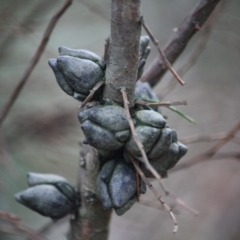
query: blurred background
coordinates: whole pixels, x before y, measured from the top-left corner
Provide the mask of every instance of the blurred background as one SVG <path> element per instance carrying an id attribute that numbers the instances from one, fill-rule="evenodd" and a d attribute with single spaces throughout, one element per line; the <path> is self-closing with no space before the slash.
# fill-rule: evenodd
<path id="1" fill-rule="evenodd" d="M 0 210 L 17 214 L 27 226 L 39 231 L 51 221 L 15 202 L 13 195 L 26 188 L 26 172 L 54 173 L 64 176 L 75 186 L 79 155 L 79 144 L 83 137 L 77 117 L 79 102 L 66 95 L 58 86 L 52 71 L 48 65 L 48 59 L 58 57 L 58 46 L 87 49 L 103 56 L 104 44 L 110 32 L 110 1 L 84 0 L 75 0 L 59 21 L 41 58 L 7 118 L 0 132 Z M 206 161 L 187 169 L 170 173 L 168 179 L 164 180 L 169 189 L 199 211 L 200 215 L 196 217 L 179 206 L 175 207 L 179 228 L 177 235 L 172 235 L 172 223 L 168 213 L 138 204 L 134 205 L 127 213 L 120 217 L 113 214 L 110 229 L 110 240 L 134 240 L 160 240 L 236 240 L 240 239 L 240 162 L 225 158 Z M 240 119 L 240 70 L 239 66 L 240 58 L 240 1 L 232 0 L 227 2 L 213 27 L 212 32 L 206 47 L 199 56 L 197 62 L 183 78 L 187 84 L 183 87 L 179 85 L 163 100 L 170 101 L 188 100 L 188 106 L 178 107 L 183 111 L 195 119 L 197 124 L 190 123 L 167 109 L 163 109 L 163 114 L 167 116 L 170 127 L 177 130 L 180 139 L 190 136 L 199 136 L 225 132 L 234 126 Z M 50 0 L 0 0 L 0 110 L 2 108 L 27 67 L 41 40 L 44 31 L 53 14 L 59 9 L 64 1 Z M 167 43 L 175 28 L 182 22 L 197 2 L 192 0 L 142 0 L 142 10 L 146 21 L 162 47 Z M 44 232 L 47 239 L 64 239 L 68 228 L 68 220 L 62 220 L 54 227 Z M 186 162 L 209 148 L 217 142 L 203 142 L 188 145 L 189 151 L 179 164 Z M 174 66 L 176 70 L 185 62 L 192 53 L 201 37 L 201 31 L 193 38 L 184 52 Z M 159 95 L 171 78 L 167 73 L 155 89 Z M 240 149 L 240 145 L 231 142 L 222 148 L 222 152 L 235 152 Z M 27 238 L 0 233 L 0 240 L 19 240 Z M 147 65 L 157 56 L 157 52 L 153 46 Z M 157 202 L 149 190 L 144 198 Z M 165 197 L 166 203 L 175 204 L 172 200 Z M 158 185 L 154 184 L 159 191 Z"/>

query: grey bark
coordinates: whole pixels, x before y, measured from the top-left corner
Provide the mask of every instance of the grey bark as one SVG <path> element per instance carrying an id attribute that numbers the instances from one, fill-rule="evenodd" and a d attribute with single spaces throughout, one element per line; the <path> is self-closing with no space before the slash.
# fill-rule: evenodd
<path id="1" fill-rule="evenodd" d="M 140 8 L 141 4 L 140 0 L 112 0 L 111 13 L 111 32 L 107 57 L 106 82 L 104 93 L 104 99 L 110 99 L 122 105 L 123 103 L 120 87 L 126 87 L 130 104 L 132 107 L 134 103 L 134 93 L 137 76 L 139 56 L 139 44 L 141 29 L 141 13 Z M 84 171 L 81 171 L 81 178 L 80 182 L 81 186 L 81 206 L 79 218 L 71 221 L 70 223 L 71 227 L 68 238 L 70 240 L 104 240 L 108 239 L 110 216 L 111 218 L 111 210 L 104 210 L 100 201 L 97 197 L 96 180 L 99 170 L 99 160 L 96 150 L 92 149 L 86 156 Z"/>
<path id="2" fill-rule="evenodd" d="M 109 47 L 107 63 L 106 78 L 106 86 L 104 92 L 104 98 L 107 99 L 108 98 L 122 105 L 123 105 L 122 95 L 119 89 L 124 86 L 126 87 L 130 104 L 130 106 L 133 106 L 134 95 L 134 91 L 137 78 L 138 63 L 139 57 L 139 41 L 141 30 L 141 10 L 140 8 L 141 4 L 140 0 L 112 0 L 111 14 L 111 34 L 109 43 Z"/>

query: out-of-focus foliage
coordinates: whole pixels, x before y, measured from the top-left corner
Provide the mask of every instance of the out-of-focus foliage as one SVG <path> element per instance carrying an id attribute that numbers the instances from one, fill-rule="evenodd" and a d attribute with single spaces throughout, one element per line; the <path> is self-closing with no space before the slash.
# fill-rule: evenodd
<path id="1" fill-rule="evenodd" d="M 49 58 L 56 58 L 58 54 L 57 50 L 59 46 L 88 49 L 102 56 L 104 43 L 110 32 L 110 1 L 97 1 L 75 0 L 73 4 L 67 11 L 57 25 L 43 55 L 3 126 L 0 133 L 0 209 L 18 214 L 27 225 L 37 230 L 41 228 L 48 220 L 32 212 L 15 202 L 13 194 L 26 188 L 26 175 L 28 171 L 54 173 L 64 176 L 74 185 L 76 181 L 80 144 L 83 138 L 77 118 L 77 108 L 79 103 L 61 91 L 47 62 Z M 111 225 L 110 240 L 129 239 L 163 239 L 168 240 L 175 239 L 204 240 L 202 239 L 232 240 L 240 238 L 239 226 L 240 218 L 239 197 L 240 177 L 240 164 L 233 160 L 228 159 L 201 163 L 190 169 L 169 175 L 169 179 L 165 181 L 171 190 L 200 211 L 200 216 L 196 218 L 179 207 L 177 216 L 180 229 L 177 237 L 171 234 L 171 221 L 166 213 L 137 204 L 127 213 L 121 217 L 114 216 Z M 179 139 L 186 136 L 215 133 L 229 130 L 240 118 L 239 104 L 240 100 L 239 64 L 240 60 L 240 19 L 239 15 L 240 5 L 237 0 L 232 0 L 225 8 L 215 26 L 206 48 L 199 58 L 197 63 L 184 78 L 187 84 L 183 87 L 179 86 L 165 99 L 171 101 L 188 100 L 189 106 L 178 107 L 196 120 L 198 125 L 193 125 L 166 109 L 163 109 L 163 114 L 168 116 L 169 125 L 178 131 Z M 17 82 L 24 72 L 40 41 L 43 33 L 51 17 L 64 1 L 2 0 L 0 6 L 0 108 L 1 110 Z M 194 6 L 196 1 L 185 0 L 181 1 L 149 1 L 143 0 L 143 13 L 147 22 L 162 48 L 171 35 L 173 28 L 178 26 Z M 189 144 L 189 154 L 181 161 L 186 161 L 198 153 L 208 149 L 212 143 Z M 187 59 L 202 33 L 196 35 L 184 53 L 175 64 L 176 69 Z M 47 233 L 49 239 L 64 239 L 66 226 Z M 171 74 L 167 74 L 157 87 L 155 92 L 159 92 L 169 79 Z M 237 151 L 240 147 L 231 143 L 222 150 Z M 158 54 L 152 45 L 152 50 L 147 65 Z M 0 239 L 24 239 L 19 237 L 13 237 L 0 233 Z M 148 191 L 147 199 L 156 200 Z"/>

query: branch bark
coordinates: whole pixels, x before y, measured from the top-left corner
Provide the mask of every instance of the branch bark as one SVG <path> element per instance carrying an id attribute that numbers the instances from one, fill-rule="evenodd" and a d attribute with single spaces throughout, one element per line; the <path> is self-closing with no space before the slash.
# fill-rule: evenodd
<path id="1" fill-rule="evenodd" d="M 188 17 L 184 21 L 178 29 L 176 33 L 174 33 L 172 37 L 168 43 L 165 47 L 163 51 L 170 63 L 173 64 L 175 61 L 181 54 L 187 45 L 190 40 L 194 35 L 203 25 L 217 5 L 220 0 L 199 0 L 198 4 L 195 7 L 190 13 Z M 168 69 L 166 65 L 164 60 L 157 57 L 153 61 L 144 73 L 140 80 L 143 82 L 148 82 L 153 87 L 155 86 Z"/>
<path id="2" fill-rule="evenodd" d="M 130 107 L 134 105 L 134 94 L 135 86 L 137 78 L 138 62 L 139 58 L 139 42 L 141 30 L 141 21 L 140 0 L 112 0 L 112 5 L 111 9 L 112 13 L 111 18 L 111 34 L 109 44 L 108 58 L 107 62 L 106 79 L 106 86 L 104 92 L 104 98 L 107 99 L 108 98 L 122 105 L 123 105 L 122 94 L 121 96 L 120 89 L 122 87 L 126 87 L 128 94 L 128 98 L 130 103 Z"/>
<path id="3" fill-rule="evenodd" d="M 128 94 L 132 107 L 134 104 L 134 93 L 137 76 L 139 56 L 139 44 L 141 29 L 141 25 L 140 0 L 112 0 L 111 11 L 111 33 L 109 41 L 108 53 L 104 58 L 107 64 L 106 75 L 106 80 L 104 92 L 104 99 L 110 99 L 122 105 L 123 103 L 120 87 L 127 87 Z M 81 176 L 80 184 L 81 200 L 81 206 L 79 219 L 76 219 L 71 222 L 71 230 L 69 236 L 69 240 L 107 240 L 109 231 L 108 230 L 112 210 L 104 210 L 100 201 L 97 197 L 96 181 L 99 170 L 100 161 L 96 150 L 92 149 L 86 156 L 86 162 L 80 174 Z"/>
<path id="4" fill-rule="evenodd" d="M 0 128 L 8 114 L 13 105 L 17 99 L 20 93 L 28 79 L 30 75 L 34 69 L 44 51 L 47 44 L 49 40 L 51 34 L 54 29 L 57 22 L 71 4 L 73 0 L 65 0 L 65 2 L 57 12 L 52 18 L 49 23 L 44 33 L 43 37 L 39 46 L 33 57 L 30 62 L 22 77 L 19 81 L 12 93 L 7 102 L 3 108 L 0 114 Z"/>

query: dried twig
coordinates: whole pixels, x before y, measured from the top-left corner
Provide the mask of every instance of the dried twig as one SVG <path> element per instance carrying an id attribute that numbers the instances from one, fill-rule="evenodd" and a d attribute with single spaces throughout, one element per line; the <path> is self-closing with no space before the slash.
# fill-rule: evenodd
<path id="1" fill-rule="evenodd" d="M 132 135 L 136 144 L 140 151 L 147 169 L 149 169 L 152 174 L 153 174 L 156 179 L 161 180 L 161 177 L 157 172 L 151 165 L 149 162 L 143 146 L 141 142 L 139 140 L 137 136 L 133 122 L 129 111 L 127 95 L 125 86 L 124 88 L 123 86 L 121 89 L 121 91 L 123 99 L 124 107 L 127 119 L 128 122 L 131 130 Z"/>
<path id="2" fill-rule="evenodd" d="M 141 198 L 138 203 L 142 205 L 150 207 L 164 211 L 165 210 L 162 205 L 159 205 L 159 203 L 155 202 L 145 199 Z"/>
<path id="3" fill-rule="evenodd" d="M 144 150 L 144 148 L 142 144 L 139 140 L 137 136 L 133 122 L 129 111 L 128 104 L 127 96 L 126 91 L 124 87 L 122 87 L 121 90 L 123 97 L 124 106 L 128 122 L 133 136 L 134 140 L 138 147 L 140 151 L 143 158 L 144 162 L 146 166 L 151 172 L 158 182 L 161 187 L 165 193 L 167 195 L 172 198 L 180 205 L 184 207 L 191 212 L 196 215 L 198 214 L 197 211 L 190 207 L 185 204 L 184 201 L 177 197 L 173 194 L 169 192 L 163 184 L 161 180 L 161 177 L 157 172 L 151 165 L 148 160 L 147 156 Z"/>
<path id="4" fill-rule="evenodd" d="M 191 55 L 190 55 L 188 59 L 177 71 L 182 78 L 195 64 L 196 63 L 199 56 L 204 50 L 205 49 L 210 36 L 213 29 L 214 24 L 215 24 L 218 17 L 224 8 L 225 4 L 227 1 L 226 0 L 222 1 L 221 6 L 218 10 L 219 11 L 214 11 L 209 18 L 204 28 L 200 37 L 200 40 Z M 162 88 L 159 95 L 158 94 L 158 98 L 162 100 L 177 86 L 176 82 L 174 78 L 172 78 L 165 87 Z"/>
<path id="5" fill-rule="evenodd" d="M 210 15 L 220 0 L 199 0 L 197 4 L 184 21 L 178 28 L 178 30 L 174 33 L 172 37 L 166 46 L 165 45 L 163 52 L 172 65 L 175 61 L 181 54 L 187 45 L 190 40 L 199 29 L 203 25 Z M 165 73 L 167 71 L 165 61 L 157 56 L 147 69 L 142 76 L 141 79 L 142 82 L 149 82 L 150 86 L 154 87 Z"/>
<path id="6" fill-rule="evenodd" d="M 166 107 L 180 105 L 187 105 L 187 101 L 183 101 L 171 102 L 151 102 L 140 100 L 136 100 L 136 102 L 135 103 L 140 105 L 151 106 L 155 107 L 160 106 Z"/>
<path id="7" fill-rule="evenodd" d="M 84 108 L 89 101 L 91 101 L 92 97 L 93 97 L 95 92 L 106 82 L 103 81 L 98 82 L 95 86 L 94 86 L 92 90 L 90 90 L 90 92 L 88 96 L 86 98 L 82 103 L 80 107 L 80 111 Z"/>
<path id="8" fill-rule="evenodd" d="M 139 203 L 140 197 L 140 183 L 139 174 L 136 170 L 136 179 L 137 193 L 137 200 Z M 139 160 L 136 161 L 139 166 Z"/>
<path id="9" fill-rule="evenodd" d="M 187 210 L 192 213 L 196 216 L 200 215 L 199 214 L 199 212 L 195 209 L 187 205 L 184 201 L 168 190 L 166 186 L 165 186 L 163 182 L 161 182 L 161 186 L 166 196 L 168 196 L 174 200 L 177 204 L 183 207 Z"/>
<path id="10" fill-rule="evenodd" d="M 225 133 L 220 133 L 208 135 L 193 136 L 182 138 L 180 140 L 182 143 L 187 144 L 202 142 L 217 141 L 226 139 L 227 133 L 223 132 Z"/>
<path id="11" fill-rule="evenodd" d="M 66 0 L 64 4 L 63 5 L 52 18 L 47 27 L 44 33 L 43 37 L 39 46 L 33 57 L 30 62 L 30 63 L 21 79 L 19 81 L 7 102 L 4 106 L 0 114 L 0 128 L 7 116 L 10 110 L 17 98 L 23 88 L 31 73 L 35 67 L 39 60 L 48 42 L 50 36 L 56 24 L 59 19 L 70 5 L 71 5 L 72 1 L 73 0 Z"/>
<path id="12" fill-rule="evenodd" d="M 187 162 L 179 165 L 174 168 L 171 170 L 169 171 L 174 172 L 180 170 L 182 170 L 190 167 L 198 163 L 206 160 L 214 156 L 220 149 L 221 148 L 235 137 L 235 136 L 240 129 L 240 122 L 238 122 L 228 133 L 225 138 L 205 152 L 193 158 Z"/>
<path id="13" fill-rule="evenodd" d="M 17 234 L 18 231 L 20 234 L 24 234 L 28 236 L 30 239 L 35 240 L 44 240 L 44 238 L 37 233 L 20 222 L 20 218 L 14 214 L 0 211 L 0 219 L 12 225 L 15 228 L 3 228 L 1 226 L 0 230 L 3 229 L 2 230 L 11 234 Z"/>
<path id="14" fill-rule="evenodd" d="M 173 68 L 171 65 L 171 64 L 164 53 L 160 48 L 158 42 L 154 37 L 149 28 L 146 24 L 144 19 L 142 18 L 141 22 L 143 27 L 144 27 L 145 30 L 148 34 L 151 40 L 157 49 L 161 57 L 165 63 L 167 67 L 171 72 L 177 80 L 181 85 L 185 85 L 185 83 L 178 74 Z"/>
<path id="15" fill-rule="evenodd" d="M 226 152 L 222 153 L 218 153 L 213 156 L 209 157 L 205 156 L 200 159 L 196 158 L 198 159 L 198 161 L 194 161 L 195 158 L 194 158 L 187 163 L 177 166 L 171 170 L 169 171 L 172 173 L 173 173 L 180 170 L 184 170 L 196 165 L 197 164 L 206 161 L 213 160 L 230 159 L 228 158 L 237 159 L 235 160 L 240 161 L 240 152 Z"/>
<path id="16" fill-rule="evenodd" d="M 178 226 L 176 218 L 171 209 L 164 201 L 161 196 L 161 195 L 158 194 L 156 190 L 152 185 L 148 179 L 147 179 L 139 166 L 136 162 L 131 156 L 130 158 L 135 168 L 136 169 L 143 180 L 149 188 L 159 201 L 163 207 L 170 215 L 174 223 L 173 233 L 176 233 L 178 229 Z"/>

